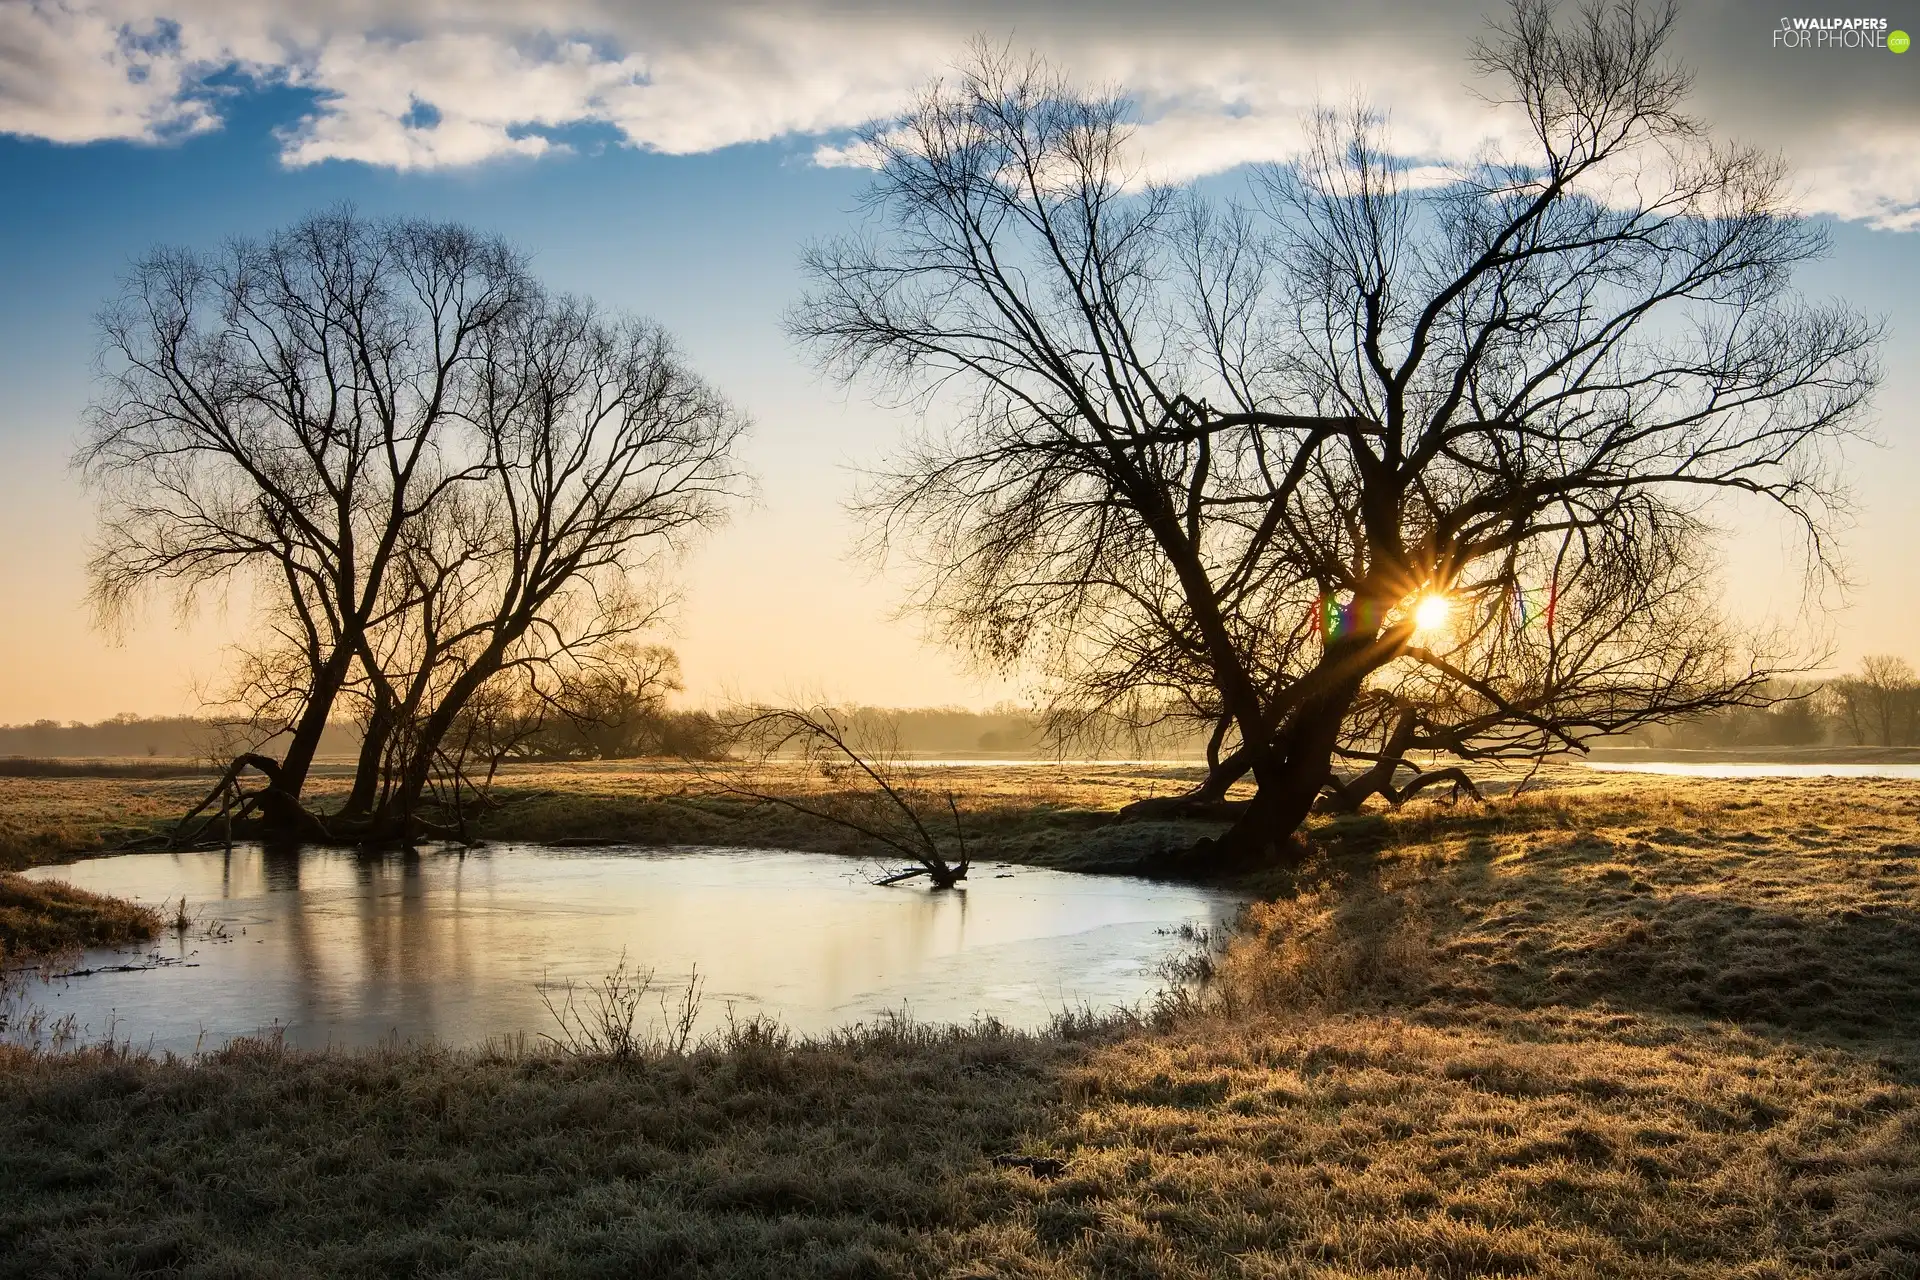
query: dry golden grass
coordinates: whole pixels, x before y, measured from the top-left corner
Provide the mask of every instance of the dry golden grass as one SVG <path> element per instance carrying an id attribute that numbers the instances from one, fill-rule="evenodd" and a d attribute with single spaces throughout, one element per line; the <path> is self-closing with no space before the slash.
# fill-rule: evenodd
<path id="1" fill-rule="evenodd" d="M 1309 865 L 1276 877 L 1238 935 L 1210 957 L 1211 984 L 1149 1017 L 1039 1036 L 888 1029 L 793 1046 L 754 1028 L 694 1052 L 625 1064 L 508 1052 L 303 1055 L 243 1045 L 194 1066 L 108 1052 L 0 1058 L 0 1275 L 495 1275 L 1113 1277 L 1914 1277 L 1920 1267 L 1920 784 L 1889 782 L 1709 782 L 1560 771 L 1543 790 L 1480 807 L 1422 803 L 1394 813 L 1315 821 Z M 1028 841 L 1055 832 L 1064 848 L 1119 793 L 1156 783 L 1132 773 L 990 773 L 967 803 Z M 622 803 L 683 805 L 655 779 L 610 771 L 592 794 L 629 790 Z"/>
<path id="2" fill-rule="evenodd" d="M 49 778 L 0 776 L 0 869 L 14 869 L 66 860 L 77 854 L 92 853 L 152 832 L 156 824 L 177 819 L 204 795 L 210 782 L 198 776 L 154 780 L 99 777 Z"/>
<path id="3" fill-rule="evenodd" d="M 1298 878 L 1291 893 L 1250 913 L 1249 932 L 1265 945 L 1241 949 L 1238 982 L 1297 1002 L 1319 991 L 1485 1002 L 1522 1010 L 1567 1003 L 1751 1021 L 1847 1040 L 1920 1041 L 1920 835 L 1920 784 L 1893 780 L 1688 780 L 1612 774 L 1598 780 L 1562 775 L 1550 788 L 1482 808 L 1426 807 L 1322 823 L 1315 834 L 1329 852 Z"/>
<path id="4" fill-rule="evenodd" d="M 1562 775 L 1554 788 L 1479 811 L 1428 807 L 1319 825 L 1322 852 L 1287 895 L 1252 907 L 1242 933 L 1215 960 L 1211 998 L 1168 1031 L 1096 1050 L 1064 1077 L 1065 1120 L 1032 1149 L 1068 1161 L 1069 1177 L 1031 1186 L 1016 1220 L 1022 1273 L 1194 1276 L 1655 1276 L 1920 1275 L 1920 786 L 1895 782 L 1713 782 Z"/>
<path id="5" fill-rule="evenodd" d="M 85 891 L 59 881 L 31 881 L 17 875 L 0 872 L 0 966 L 78 948 L 119 946 L 149 940 L 159 932 L 162 920 L 153 908 Z"/>
<path id="6" fill-rule="evenodd" d="M 1482 1016 L 1450 1027 L 1392 1014 L 1191 1018 L 1174 1031 L 1095 1050 L 1063 1078 L 1066 1117 L 1029 1148 L 1066 1159 L 1066 1177 L 1014 1182 L 1015 1206 L 995 1224 L 1004 1273 L 1160 1276 L 1662 1276 L 1911 1275 L 1920 1264 L 1920 1090 L 1902 1069 L 1722 1028 L 1680 1027 L 1657 1019 L 1560 1009 L 1521 1017 Z"/>
<path id="7" fill-rule="evenodd" d="M 586 839 L 796 848 L 832 852 L 857 852 L 861 847 L 847 831 L 776 806 L 724 793 L 725 784 L 736 782 L 785 794 L 802 793 L 821 784 L 791 765 L 777 763 L 738 773 L 704 765 L 625 763 L 514 767 L 504 771 L 497 785 L 498 808 L 478 820 L 475 830 L 490 838 L 520 840 Z M 920 771 L 919 783 L 944 815 L 944 795 L 951 791 L 976 857 L 1082 869 L 1128 867 L 1148 854 L 1189 844 L 1196 833 L 1159 824 L 1109 828 L 1112 813 L 1135 798 L 1187 789 L 1200 770 L 1178 766 L 959 765 L 931 767 Z"/>

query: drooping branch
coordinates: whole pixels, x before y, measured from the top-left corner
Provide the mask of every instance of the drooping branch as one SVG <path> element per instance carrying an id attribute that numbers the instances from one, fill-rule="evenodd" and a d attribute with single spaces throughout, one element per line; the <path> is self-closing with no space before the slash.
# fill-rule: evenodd
<path id="1" fill-rule="evenodd" d="M 923 875 L 944 890 L 966 878 L 970 866 L 964 827 L 952 792 L 943 797 L 954 829 L 954 854 L 950 857 L 932 830 L 915 787 L 881 750 L 855 744 L 848 724 L 828 707 L 806 709 L 777 708 L 752 710 L 734 721 L 733 742 L 751 748 L 758 769 L 749 773 L 737 769 L 715 776 L 721 790 L 784 808 L 844 828 L 914 864 L 875 881 L 891 885 Z M 791 752 L 822 787 L 800 794 L 768 787 L 763 779 L 766 766 Z M 833 789 L 840 773 L 849 769 L 863 781 L 864 796 L 856 792 L 848 802 L 836 803 Z"/>

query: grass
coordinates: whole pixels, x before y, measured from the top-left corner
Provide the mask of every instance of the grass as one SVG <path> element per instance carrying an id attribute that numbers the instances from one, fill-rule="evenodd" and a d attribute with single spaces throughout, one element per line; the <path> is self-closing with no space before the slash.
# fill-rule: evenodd
<path id="1" fill-rule="evenodd" d="M 1067 1277 L 1905 1277 L 1920 1273 L 1920 785 L 1895 781 L 1692 781 L 1563 773 L 1539 792 L 1453 811 L 1436 804 L 1316 823 L 1308 867 L 1267 887 L 1239 933 L 1191 961 L 1211 981 L 1145 1015 L 1069 1021 L 1047 1034 L 887 1025 L 799 1043 L 758 1022 L 681 1051 L 662 1039 L 633 1054 L 572 1054 L 523 1046 L 309 1054 L 246 1041 L 193 1062 L 153 1060 L 121 1047 L 0 1058 L 0 1275 L 510 1275 Z M 1068 774 L 1040 802 L 1053 817 L 1142 785 L 1135 774 L 1090 783 Z M 1018 817 L 1021 781 L 968 801 L 982 815 L 1004 803 L 1007 840 L 1076 829 Z M 645 792 L 620 804 L 685 804 Z"/>
<path id="2" fill-rule="evenodd" d="M 704 768 L 673 763 L 619 762 L 611 764 L 516 765 L 505 768 L 494 791 L 495 805 L 474 821 L 476 838 L 529 842 L 592 841 L 792 848 L 829 852 L 859 851 L 845 830 L 775 806 L 721 793 Z M 954 788 L 977 857 L 1077 869 L 1122 869 L 1149 853 L 1190 842 L 1192 833 L 1152 823 L 1100 831 L 1117 808 L 1135 798 L 1185 788 L 1199 770 L 1148 766 L 1065 768 L 1050 766 L 963 766 L 939 770 L 940 784 Z M 0 777 L 0 869 L 16 869 L 92 856 L 164 830 L 204 795 L 208 783 L 201 777 L 137 778 L 110 776 Z M 343 798 L 351 782 L 344 768 L 318 769 L 305 794 L 322 811 Z"/>
<path id="3" fill-rule="evenodd" d="M 149 907 L 82 890 L 59 881 L 30 880 L 15 874 L 0 873 L 0 965 L 16 964 L 79 948 L 120 946 L 149 940 L 159 932 L 163 920 L 159 912 Z"/>

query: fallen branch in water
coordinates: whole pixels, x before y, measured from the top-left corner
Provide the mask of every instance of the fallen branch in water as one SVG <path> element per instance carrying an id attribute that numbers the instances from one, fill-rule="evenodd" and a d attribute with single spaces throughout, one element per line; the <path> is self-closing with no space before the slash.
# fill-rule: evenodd
<path id="1" fill-rule="evenodd" d="M 925 875 L 937 888 L 950 888 L 966 877 L 970 865 L 964 830 L 952 792 L 944 796 L 954 826 L 956 851 L 951 858 L 919 811 L 924 802 L 917 787 L 886 751 L 854 744 L 850 727 L 828 707 L 755 709 L 733 726 L 732 739 L 755 752 L 750 767 L 763 766 L 781 754 L 797 751 L 801 765 L 824 785 L 802 797 L 753 784 L 739 771 L 713 780 L 721 791 L 781 807 L 847 829 L 915 864 L 874 880 L 875 885 L 892 885 Z M 850 776 L 862 786 L 852 791 L 837 789 Z"/>

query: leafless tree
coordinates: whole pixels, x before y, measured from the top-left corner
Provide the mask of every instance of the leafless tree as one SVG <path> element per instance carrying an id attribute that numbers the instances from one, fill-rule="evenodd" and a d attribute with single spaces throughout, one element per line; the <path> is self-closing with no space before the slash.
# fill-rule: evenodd
<path id="1" fill-rule="evenodd" d="M 724 772 L 713 775 L 724 791 L 780 806 L 853 832 L 881 855 L 906 860 L 908 867 L 880 876 L 875 883 L 894 884 L 924 876 L 939 889 L 951 888 L 968 875 L 970 861 L 965 830 L 953 792 L 929 789 L 925 774 L 902 766 L 898 744 L 830 708 L 818 705 L 804 708 L 746 708 L 732 721 L 729 738 L 742 755 Z"/>
<path id="2" fill-rule="evenodd" d="M 678 656 L 666 646 L 620 641 L 583 654 L 565 668 L 551 666 L 532 673 L 538 678 L 525 681 L 515 702 L 523 721 L 538 725 L 521 747 L 528 757 L 551 759 L 614 759 L 675 754 L 674 729 L 677 714 L 668 708 L 668 696 L 682 688 Z"/>
<path id="3" fill-rule="evenodd" d="M 357 779 L 334 834 L 408 835 L 420 828 L 420 804 L 469 700 L 500 673 L 558 662 L 634 633 L 655 613 L 638 581 L 721 516 L 742 479 L 731 453 L 745 421 L 686 366 L 657 325 L 603 315 L 590 303 L 544 291 L 511 248 L 461 227 L 411 221 L 373 222 L 336 210 L 259 243 L 239 242 L 212 256 L 165 250 L 140 263 L 106 320 L 108 393 L 96 404 L 79 463 L 102 490 L 102 540 L 93 564 L 95 597 L 110 616 L 152 584 L 172 584 L 186 601 L 211 586 L 241 581 L 263 600 L 270 632 L 243 682 L 267 709 L 288 707 L 291 738 L 280 759 L 249 752 L 240 762 L 269 778 L 252 802 L 305 831 L 315 825 L 298 800 L 321 731 L 337 707 L 357 708 L 366 730 Z"/>
<path id="4" fill-rule="evenodd" d="M 642 322 L 609 318 L 576 298 L 541 298 L 486 336 L 473 409 L 448 452 L 460 458 L 464 480 L 416 522 L 395 587 L 406 602 L 368 635 L 361 661 L 376 689 L 375 704 L 390 707 L 388 784 L 377 805 L 388 828 L 410 823 L 450 733 L 471 698 L 504 671 L 573 668 L 644 628 L 656 618 L 661 603 L 634 586 L 695 537 L 721 520 L 745 481 L 732 455 L 745 422 L 728 402 L 687 368 L 662 330 Z"/>
<path id="5" fill-rule="evenodd" d="M 1911 664 L 1898 656 L 1881 654 L 1864 657 L 1859 673 L 1834 681 L 1831 687 L 1841 722 L 1856 744 L 1903 745 L 1920 739 L 1920 683 Z"/>
<path id="6" fill-rule="evenodd" d="M 1715 141 L 1683 111 L 1689 76 L 1663 56 L 1674 11 L 1620 2 L 1558 15 L 1546 0 L 1519 0 L 1475 56 L 1493 96 L 1527 126 L 1519 152 L 1483 155 L 1435 180 L 1393 152 L 1382 121 L 1365 109 L 1319 113 L 1299 161 L 1261 173 L 1235 205 L 1150 182 L 1129 159 L 1129 104 L 1079 92 L 1042 64 L 988 54 L 862 139 L 877 168 L 868 232 L 809 250 L 810 289 L 790 323 L 840 375 L 865 378 L 953 423 L 922 434 L 868 495 L 878 550 L 905 545 L 927 567 L 921 602 L 987 662 L 1037 664 L 1067 702 L 1113 706 L 1148 689 L 1161 707 L 1215 724 L 1220 771 L 1251 773 L 1256 795 L 1211 855 L 1251 859 L 1279 853 L 1356 739 L 1356 713 L 1417 689 L 1430 740 L 1449 749 L 1560 749 L 1619 724 L 1752 696 L 1765 666 L 1713 627 L 1650 649 L 1646 624 L 1601 606 L 1574 636 L 1571 609 L 1535 630 L 1467 625 L 1464 654 L 1415 634 L 1420 603 L 1439 596 L 1468 618 L 1502 600 L 1596 591 L 1625 572 L 1701 603 L 1691 553 L 1708 502 L 1722 494 L 1757 498 L 1801 522 L 1816 566 L 1829 554 L 1832 445 L 1857 428 L 1876 380 L 1877 324 L 1793 293 L 1791 270 L 1824 251 L 1823 232 L 1791 212 L 1786 174 L 1771 156 Z"/>
<path id="7" fill-rule="evenodd" d="M 348 680 L 363 633 L 379 613 L 404 529 L 463 476 L 440 465 L 439 437 L 468 408 L 482 336 L 524 305 L 533 286 L 522 258 L 503 243 L 455 226 L 412 220 L 372 221 L 342 208 L 311 217 L 262 241 L 238 240 L 211 254 L 163 248 L 138 261 L 101 320 L 105 390 L 92 407 L 77 463 L 101 494 L 101 527 L 91 570 L 94 601 L 111 618 L 150 587 L 169 586 L 188 604 L 199 592 L 237 582 L 258 592 L 273 633 L 258 669 L 277 678 L 259 705 L 285 709 L 286 746 L 280 757 L 254 756 L 283 803 L 297 803 L 322 733 Z"/>

